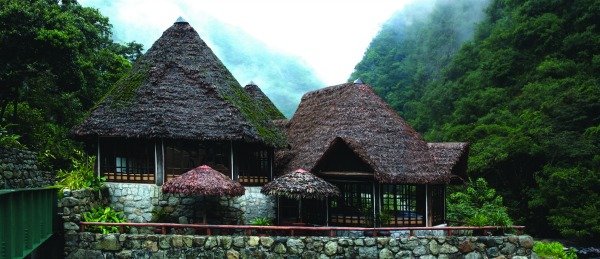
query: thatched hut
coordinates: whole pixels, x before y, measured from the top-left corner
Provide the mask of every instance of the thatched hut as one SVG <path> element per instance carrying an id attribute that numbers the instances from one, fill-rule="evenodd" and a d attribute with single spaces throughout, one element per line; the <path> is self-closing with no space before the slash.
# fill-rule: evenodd
<path id="1" fill-rule="evenodd" d="M 445 187 L 451 180 L 464 175 L 466 169 L 467 143 L 428 143 L 379 97 L 374 92 L 370 86 L 357 82 L 334 86 L 310 92 L 304 95 L 296 112 L 285 128 L 291 149 L 279 152 L 278 157 L 283 171 L 288 171 L 293 168 L 305 168 L 337 186 L 341 192 L 339 198 L 330 200 L 326 206 L 329 211 L 328 224 L 333 225 L 362 226 L 430 226 L 445 223 Z"/>
<path id="2" fill-rule="evenodd" d="M 146 53 L 136 61 L 130 73 L 117 82 L 84 122 L 72 131 L 75 136 L 97 144 L 98 172 L 112 182 L 154 183 L 158 185 L 197 166 L 206 164 L 244 185 L 261 185 L 271 180 L 274 147 L 285 146 L 285 137 L 271 121 L 278 111 L 273 107 L 265 109 L 268 99 L 264 94 L 259 103 L 245 91 L 223 64 L 187 22 L 180 20 L 168 28 Z M 254 92 L 261 91 L 255 86 Z"/>

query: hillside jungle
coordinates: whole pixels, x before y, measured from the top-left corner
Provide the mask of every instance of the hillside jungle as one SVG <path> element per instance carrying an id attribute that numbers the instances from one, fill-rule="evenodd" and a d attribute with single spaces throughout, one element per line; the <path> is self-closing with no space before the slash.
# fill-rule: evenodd
<path id="1" fill-rule="evenodd" d="M 419 4 L 413 4 L 391 17 L 371 43 L 349 80 L 360 78 L 369 84 L 429 141 L 470 141 L 469 179 L 465 179 L 470 188 L 459 187 L 449 200 L 448 216 L 455 221 L 473 224 L 523 224 L 533 236 L 595 241 L 600 240 L 600 63 L 600 2 L 595 0 L 459 0 L 437 2 L 426 15 L 415 15 Z M 76 125 L 117 80 L 129 70 L 133 61 L 142 54 L 143 46 L 135 42 L 123 43 L 112 42 L 110 21 L 95 9 L 80 6 L 76 1 L 18 1 L 0 0 L 0 145 L 23 148 L 38 152 L 41 165 L 46 170 L 70 170 L 74 160 L 81 159 L 82 144 L 68 137 L 69 129 Z"/>

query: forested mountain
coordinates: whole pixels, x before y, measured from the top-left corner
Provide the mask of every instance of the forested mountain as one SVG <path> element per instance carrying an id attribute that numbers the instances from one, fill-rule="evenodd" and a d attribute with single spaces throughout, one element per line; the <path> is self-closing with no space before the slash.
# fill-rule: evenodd
<path id="1" fill-rule="evenodd" d="M 483 176 L 502 193 L 513 216 L 535 234 L 561 234 L 565 236 L 600 239 L 600 124 L 600 35 L 599 30 L 600 2 L 595 0 L 493 0 L 486 9 L 484 19 L 476 28 L 472 39 L 462 44 L 456 53 L 452 51 L 458 38 L 455 33 L 449 36 L 435 32 L 433 28 L 447 24 L 450 20 L 440 18 L 442 14 L 434 10 L 424 23 L 405 24 L 404 28 L 393 25 L 394 19 L 376 37 L 352 77 L 361 76 L 413 124 L 431 141 L 467 141 L 471 143 L 469 174 L 473 177 Z M 436 33 L 440 37 L 423 37 L 416 43 L 406 43 L 412 36 L 407 33 L 413 29 L 420 36 Z M 465 1 L 458 1 L 442 11 L 447 15 Z M 420 46 L 415 50 L 397 51 L 412 46 Z M 447 44 L 435 44 L 439 38 L 446 39 Z M 413 73 L 406 73 L 406 67 L 412 68 Z M 406 58 L 411 56 L 418 56 L 413 60 Z"/>

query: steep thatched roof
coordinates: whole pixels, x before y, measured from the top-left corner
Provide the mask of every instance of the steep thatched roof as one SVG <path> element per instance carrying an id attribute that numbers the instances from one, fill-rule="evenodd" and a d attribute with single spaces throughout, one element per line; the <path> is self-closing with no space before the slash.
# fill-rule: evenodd
<path id="1" fill-rule="evenodd" d="M 282 196 L 294 199 L 306 198 L 309 199 L 323 199 L 327 197 L 338 196 L 339 194 L 339 189 L 333 185 L 303 169 L 297 169 L 278 178 L 268 183 L 262 187 L 261 192 L 262 193 L 267 195 Z"/>
<path id="2" fill-rule="evenodd" d="M 221 196 L 240 196 L 245 193 L 245 189 L 240 183 L 233 181 L 226 176 L 206 165 L 202 165 L 189 171 L 166 182 L 162 187 L 162 191 L 166 193 L 178 193 L 188 195 Z"/>
<path id="3" fill-rule="evenodd" d="M 410 183 L 414 184 L 435 183 L 444 183 L 450 181 L 451 175 L 437 166 L 430 150 L 419 134 L 413 129 L 393 110 L 380 98 L 375 94 L 371 87 L 360 83 L 348 83 L 322 89 L 305 94 L 296 112 L 287 126 L 287 135 L 291 150 L 285 151 L 289 161 L 285 170 L 292 168 L 308 168 L 314 173 L 315 166 L 337 138 L 347 146 L 372 169 L 375 179 L 384 183 Z"/>
<path id="4" fill-rule="evenodd" d="M 81 137 L 106 136 L 144 138 L 161 138 L 207 140 L 241 140 L 262 143 L 273 146 L 285 146 L 285 137 L 270 121 L 270 114 L 266 114 L 264 110 L 239 84 L 228 70 L 187 22 L 177 22 L 163 33 L 163 34 L 144 55 L 137 60 L 129 74 L 119 80 L 83 123 L 73 130 L 73 135 Z"/>
<path id="5" fill-rule="evenodd" d="M 467 167 L 468 153 L 469 147 L 468 143 L 460 142 L 448 142 L 446 143 L 428 143 L 428 146 L 436 164 L 440 170 L 443 170 L 457 176 L 463 180 L 467 178 L 466 171 Z"/>
<path id="6" fill-rule="evenodd" d="M 286 119 L 284 115 L 279 111 L 273 103 L 266 95 L 257 85 L 251 82 L 245 86 L 244 89 L 257 103 L 263 110 L 264 114 L 267 115 L 270 120 L 275 120 Z"/>

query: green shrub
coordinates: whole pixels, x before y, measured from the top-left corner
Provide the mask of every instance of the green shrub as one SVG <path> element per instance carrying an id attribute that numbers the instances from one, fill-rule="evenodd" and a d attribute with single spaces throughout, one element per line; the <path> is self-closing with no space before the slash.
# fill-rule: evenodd
<path id="1" fill-rule="evenodd" d="M 533 250 L 540 258 L 557 259 L 573 259 L 577 258 L 576 252 L 572 249 L 565 250 L 564 246 L 558 242 L 536 242 L 534 245 Z"/>
<path id="2" fill-rule="evenodd" d="M 256 226 L 269 226 L 273 225 L 272 220 L 271 218 L 263 217 L 256 217 L 250 221 L 250 224 Z"/>
<path id="3" fill-rule="evenodd" d="M 103 222 L 122 223 L 127 222 L 122 212 L 115 211 L 110 207 L 95 207 L 88 212 L 84 212 L 83 215 L 84 222 Z M 106 234 L 111 233 L 119 233 L 119 228 L 115 226 L 90 226 L 86 228 L 91 232 Z"/>
<path id="4" fill-rule="evenodd" d="M 508 226 L 514 224 L 507 212 L 507 208 L 503 204 L 502 196 L 497 195 L 494 189 L 489 187 L 484 179 L 480 178 L 475 181 L 471 181 L 465 191 L 461 191 L 453 193 L 449 196 L 448 203 L 448 219 L 452 221 L 462 222 L 472 226 Z"/>
<path id="5" fill-rule="evenodd" d="M 95 157 L 91 156 L 87 156 L 81 151 L 77 150 L 74 152 L 75 156 L 71 158 L 72 168 L 71 170 L 59 170 L 57 174 L 57 181 L 56 185 L 62 190 L 67 189 L 75 190 L 89 188 L 99 190 L 104 184 L 104 179 L 97 176 L 94 170 L 95 162 Z"/>
<path id="6" fill-rule="evenodd" d="M 19 148 L 21 149 L 24 148 L 24 144 L 23 146 L 19 141 L 20 136 L 16 134 L 9 133 L 7 128 L 12 125 L 6 125 L 4 126 L 0 125 L 0 147 Z"/>

